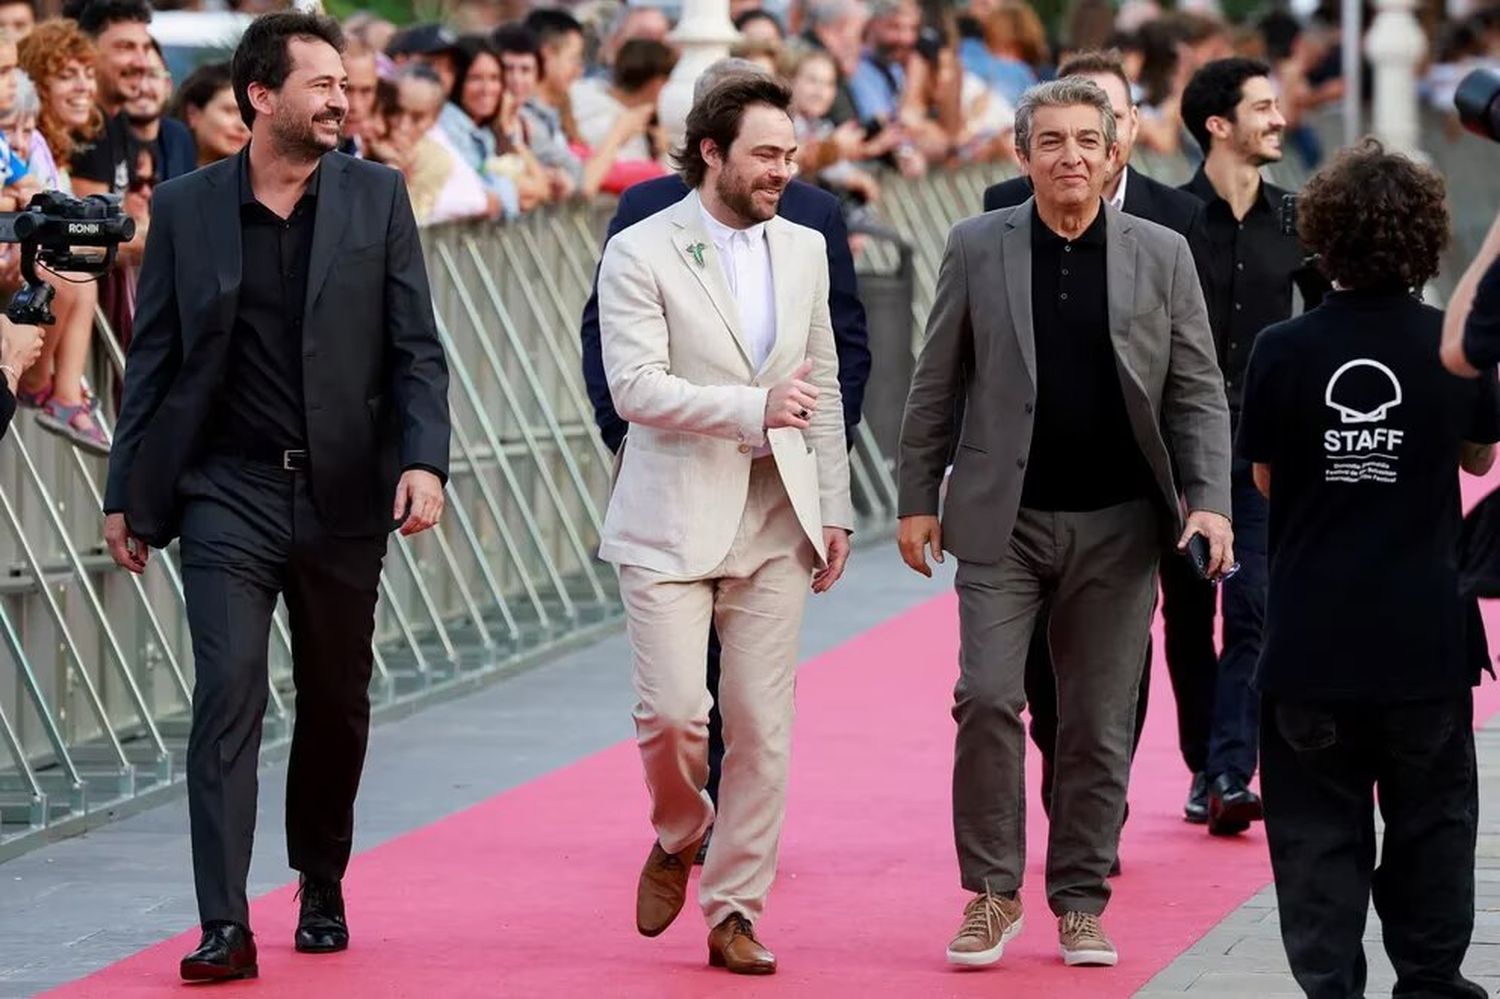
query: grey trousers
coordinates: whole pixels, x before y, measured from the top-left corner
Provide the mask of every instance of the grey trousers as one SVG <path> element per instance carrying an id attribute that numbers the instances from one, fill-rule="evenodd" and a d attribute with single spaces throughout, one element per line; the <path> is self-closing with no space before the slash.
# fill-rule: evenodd
<path id="1" fill-rule="evenodd" d="M 1055 667 L 1058 722 L 1053 799 L 1046 866 L 1047 895 L 1052 912 L 1102 913 L 1110 896 L 1108 873 L 1116 853 L 1127 792 L 1135 705 L 1155 598 L 1156 570 L 1161 544 L 1159 515 L 1149 501 L 1143 500 L 1095 511 L 1069 514 L 1021 509 L 1005 556 L 995 564 L 960 563 L 955 581 L 960 603 L 960 672 L 953 711 L 957 726 L 953 787 L 954 828 L 962 885 L 971 892 L 1013 893 L 1021 887 L 1025 863 L 1024 674 L 1028 647 L 1041 605 L 1051 600 L 1050 645 Z"/>

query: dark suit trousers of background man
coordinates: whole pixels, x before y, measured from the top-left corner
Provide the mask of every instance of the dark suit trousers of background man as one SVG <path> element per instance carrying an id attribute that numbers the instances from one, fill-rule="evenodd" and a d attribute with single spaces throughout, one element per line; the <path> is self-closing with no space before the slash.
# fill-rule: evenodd
<path id="1" fill-rule="evenodd" d="M 327 533 L 313 507 L 305 474 L 239 457 L 213 457 L 187 473 L 182 484 L 181 556 L 186 604 L 196 666 L 193 728 L 186 761 L 192 790 L 189 801 L 198 900 L 203 923 L 221 920 L 250 925 L 245 890 L 254 831 L 260 737 L 268 696 L 268 638 L 278 594 L 285 594 L 293 647 L 296 712 L 287 783 L 286 832 L 290 866 L 313 880 L 341 880 L 351 853 L 354 805 L 367 745 L 374 609 L 387 537 L 337 538 Z"/>

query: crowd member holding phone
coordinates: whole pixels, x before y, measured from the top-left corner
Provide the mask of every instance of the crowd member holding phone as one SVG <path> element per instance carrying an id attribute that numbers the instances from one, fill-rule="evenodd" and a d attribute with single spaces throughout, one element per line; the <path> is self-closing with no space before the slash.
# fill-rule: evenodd
<path id="1" fill-rule="evenodd" d="M 1261 333 L 1247 369 L 1237 448 L 1269 502 L 1269 585 L 1263 650 L 1254 679 L 1261 701 L 1261 780 L 1283 940 L 1294 976 L 1311 999 L 1365 995 L 1364 929 L 1372 895 L 1401 996 L 1485 996 L 1459 973 L 1474 925 L 1477 800 L 1472 689 L 1488 659 L 1483 630 L 1459 593 L 1456 552 L 1461 522 L 1459 468 L 1477 476 L 1490 470 L 1500 429 L 1494 370 L 1468 380 L 1447 372 L 1438 358 L 1443 313 L 1420 302 L 1420 288 L 1436 274 L 1449 229 L 1443 181 L 1432 172 L 1369 141 L 1314 176 L 1299 199 L 1298 231 L 1336 287 L 1318 308 Z M 1377 794 L 1384 825 L 1377 868 L 1374 806 Z"/>

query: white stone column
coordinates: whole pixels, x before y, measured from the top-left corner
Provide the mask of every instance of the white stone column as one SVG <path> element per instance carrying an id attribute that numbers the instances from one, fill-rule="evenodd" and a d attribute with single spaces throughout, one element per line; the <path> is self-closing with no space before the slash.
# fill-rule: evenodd
<path id="1" fill-rule="evenodd" d="M 1416 89 L 1418 68 L 1426 52 L 1426 38 L 1414 14 L 1418 0 L 1376 0 L 1374 17 L 1365 41 L 1365 51 L 1373 67 L 1374 87 L 1371 113 L 1373 133 L 1391 150 L 1412 154 L 1420 153 L 1418 107 Z M 1348 80 L 1347 85 L 1357 87 L 1360 80 Z"/>
<path id="2" fill-rule="evenodd" d="M 680 143 L 685 132 L 685 122 L 692 105 L 694 85 L 704 70 L 715 62 L 727 56 L 730 48 L 741 37 L 729 18 L 729 0 L 684 0 L 681 19 L 668 39 L 679 49 L 680 57 L 668 82 L 661 92 L 658 104 L 658 117 L 674 148 Z"/>

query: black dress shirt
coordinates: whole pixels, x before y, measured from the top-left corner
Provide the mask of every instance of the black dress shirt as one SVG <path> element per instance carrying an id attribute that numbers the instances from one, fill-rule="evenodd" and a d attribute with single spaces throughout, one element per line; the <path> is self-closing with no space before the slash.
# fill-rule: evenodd
<path id="1" fill-rule="evenodd" d="M 1221 198 L 1201 168 L 1183 189 L 1204 201 L 1204 245 L 1197 262 L 1233 421 L 1237 426 L 1245 373 L 1255 338 L 1264 328 L 1287 319 L 1292 315 L 1294 283 L 1301 288 L 1307 309 L 1317 305 L 1330 285 L 1309 263 L 1298 238 L 1281 232 L 1281 202 L 1288 192 L 1264 181 L 1245 218 L 1237 220 L 1228 202 Z"/>
<path id="2" fill-rule="evenodd" d="M 1051 231 L 1032 207 L 1032 304 L 1037 374 L 1037 404 L 1021 499 L 1024 508 L 1054 511 L 1083 511 L 1099 509 L 1151 495 L 1152 475 L 1134 438 L 1123 397 L 1109 325 L 1106 256 L 1106 216 L 1102 206 L 1094 222 L 1077 240 L 1069 241 Z"/>
<path id="3" fill-rule="evenodd" d="M 220 435 L 232 449 L 253 456 L 306 447 L 302 360 L 302 332 L 310 254 L 321 165 L 314 172 L 305 193 L 285 220 L 257 200 L 251 187 L 246 153 L 241 152 L 239 168 L 242 274 L 220 416 Z"/>

